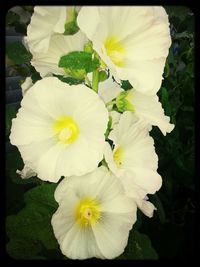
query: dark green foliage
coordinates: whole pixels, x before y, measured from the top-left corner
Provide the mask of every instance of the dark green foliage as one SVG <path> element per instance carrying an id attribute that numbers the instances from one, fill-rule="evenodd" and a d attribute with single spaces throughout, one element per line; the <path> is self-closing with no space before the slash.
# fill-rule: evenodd
<path id="1" fill-rule="evenodd" d="M 50 250 L 58 250 L 58 244 L 54 236 L 52 227 L 51 226 L 51 218 L 53 214 L 57 208 L 57 205 L 54 199 L 54 191 L 57 185 L 45 183 L 32 189 L 25 193 L 24 197 L 26 205 L 17 215 L 12 215 L 7 217 L 6 224 L 7 234 L 10 240 L 7 246 L 7 250 L 10 256 L 16 259 L 36 259 L 44 258 L 43 255 L 39 255 L 43 248 Z"/>
<path id="2" fill-rule="evenodd" d="M 125 260 L 127 259 L 130 260 L 149 260 L 158 259 L 158 256 L 154 248 L 152 247 L 151 242 L 147 235 L 139 233 L 137 230 L 132 229 L 129 235 L 129 242 L 128 240 L 129 245 L 126 247 L 124 253 L 119 257 L 115 259 Z"/>
<path id="3" fill-rule="evenodd" d="M 32 54 L 28 51 L 26 49 L 22 43 L 20 42 L 16 42 L 14 43 L 8 44 L 6 48 L 6 53 L 9 59 L 10 59 L 16 64 L 22 64 L 30 61 L 32 57 Z"/>

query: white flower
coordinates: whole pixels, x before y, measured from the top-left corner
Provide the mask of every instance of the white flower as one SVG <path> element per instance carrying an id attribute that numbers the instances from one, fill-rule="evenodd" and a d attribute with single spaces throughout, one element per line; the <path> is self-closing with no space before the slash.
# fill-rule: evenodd
<path id="1" fill-rule="evenodd" d="M 148 194 L 154 194 L 161 187 L 162 181 L 161 177 L 157 172 L 158 162 L 158 158 L 155 152 L 154 143 L 153 138 L 149 136 L 148 129 L 145 124 L 145 123 L 140 120 L 135 123 L 133 121 L 134 119 L 131 112 L 124 112 L 120 118 L 119 124 L 114 126 L 114 129 L 110 133 L 108 138 L 113 141 L 115 146 L 113 151 L 108 143 L 106 143 L 104 155 L 109 168 L 121 181 L 123 184 L 127 195 L 136 199 L 142 200 Z"/>
<path id="2" fill-rule="evenodd" d="M 86 259 L 91 257 L 112 259 L 122 254 L 127 244 L 129 232 L 136 220 L 136 206 L 132 199 L 125 196 L 123 187 L 118 179 L 109 172 L 104 166 L 98 168 L 94 171 L 82 177 L 72 177 L 63 179 L 56 189 L 55 194 L 55 198 L 59 205 L 58 209 L 52 218 L 52 224 L 54 232 L 60 246 L 62 253 L 69 258 L 76 259 Z"/>
<path id="3" fill-rule="evenodd" d="M 36 52 L 47 52 L 48 49 L 51 36 L 55 33 L 60 33 L 60 34 L 64 33 L 65 29 L 65 24 L 67 17 L 67 7 L 65 6 L 35 6 L 34 8 L 34 12 L 31 18 L 31 21 L 27 28 L 27 37 L 25 42 L 27 42 L 31 53 Z"/>
<path id="4" fill-rule="evenodd" d="M 130 82 L 136 90 L 150 94 L 156 93 L 159 89 L 161 85 L 163 72 L 167 55 L 171 42 L 168 19 L 166 12 L 162 7 L 140 6 L 127 6 L 99 7 L 95 6 L 91 7 L 82 7 L 77 18 L 77 22 L 80 28 L 93 43 L 93 48 L 107 65 L 117 81 L 120 79 L 125 80 L 129 80 Z"/>
<path id="5" fill-rule="evenodd" d="M 95 92 L 83 85 L 70 86 L 54 77 L 47 77 L 36 82 L 28 91 L 25 95 L 21 103 L 21 107 L 16 118 L 12 120 L 11 134 L 10 139 L 12 144 L 17 146 L 21 154 L 24 161 L 31 163 L 30 168 L 34 170 L 42 180 L 47 180 L 53 182 L 57 182 L 61 176 L 82 175 L 95 169 L 103 157 L 103 151 L 105 140 L 104 134 L 106 130 L 108 121 L 108 113 L 103 102 Z"/>
<path id="6" fill-rule="evenodd" d="M 53 74 L 62 75 L 66 75 L 66 74 L 63 68 L 58 67 L 58 64 L 61 57 L 73 51 L 82 51 L 84 48 L 85 43 L 88 41 L 85 35 L 85 34 L 80 31 L 73 35 L 60 35 L 56 34 L 51 37 L 48 50 L 44 53 L 33 52 L 33 57 L 31 61 L 31 63 L 40 74 L 42 78 L 43 77 L 48 76 Z"/>
<path id="7" fill-rule="evenodd" d="M 21 84 L 22 92 L 23 97 L 29 89 L 31 86 L 32 88 L 33 83 L 31 77 L 26 77 L 25 81 Z"/>
<path id="8" fill-rule="evenodd" d="M 158 126 L 163 134 L 164 135 L 166 135 L 166 133 L 170 133 L 174 128 L 174 124 L 170 124 L 170 117 L 166 116 L 165 117 L 164 111 L 157 95 L 146 95 L 135 90 L 136 89 L 130 89 L 132 90 L 125 91 L 118 96 L 117 99 L 117 105 L 123 109 L 124 104 L 128 103 L 129 106 L 128 106 L 135 116 L 144 120 L 148 124 L 155 126 Z"/>

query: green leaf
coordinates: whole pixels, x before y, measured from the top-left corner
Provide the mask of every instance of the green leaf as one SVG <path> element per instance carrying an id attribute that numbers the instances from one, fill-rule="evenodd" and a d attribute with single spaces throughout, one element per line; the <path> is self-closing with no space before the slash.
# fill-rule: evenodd
<path id="1" fill-rule="evenodd" d="M 166 88 L 164 87 L 162 87 L 161 90 L 161 102 L 164 108 L 165 112 L 166 115 L 170 116 L 171 114 L 171 106 L 169 100 L 168 92 Z"/>
<path id="2" fill-rule="evenodd" d="M 78 79 L 70 77 L 65 77 L 61 75 L 56 75 L 54 74 L 53 76 L 57 77 L 57 78 L 63 82 L 64 82 L 70 85 L 74 85 L 83 83 L 84 80 L 82 79 Z"/>
<path id="3" fill-rule="evenodd" d="M 23 44 L 20 42 L 15 42 L 7 45 L 6 49 L 6 53 L 8 57 L 9 58 L 15 62 L 17 64 L 22 64 L 28 62 L 32 59 L 32 57 L 31 53 L 27 51 Z"/>
<path id="4" fill-rule="evenodd" d="M 122 80 L 121 83 L 122 81 L 121 86 L 124 90 L 128 90 L 133 88 L 133 87 L 129 82 L 128 80 Z"/>
<path id="5" fill-rule="evenodd" d="M 12 106 L 7 104 L 6 107 L 6 135 L 7 137 L 10 133 L 10 131 L 12 123 L 12 119 L 16 117 L 16 109 Z"/>
<path id="6" fill-rule="evenodd" d="M 126 246 L 124 253 L 119 257 L 115 259 L 126 259 L 143 260 L 158 259 L 158 256 L 154 248 L 152 247 L 151 242 L 148 236 L 144 234 L 142 234 L 137 231 L 133 229 L 130 233 L 127 248 Z"/>
<path id="7" fill-rule="evenodd" d="M 94 71 L 99 65 L 99 60 L 96 58 L 92 58 L 92 54 L 87 52 L 81 51 L 73 51 L 75 52 L 71 52 L 64 56 L 62 56 L 59 62 L 59 67 L 64 68 L 64 69 L 66 73 L 74 78 L 79 79 L 84 79 L 85 75 L 90 72 Z"/>
<path id="8" fill-rule="evenodd" d="M 33 247 L 36 242 L 38 249 L 39 250 L 33 249 L 33 254 L 28 256 L 29 258 L 33 257 L 44 247 L 48 250 L 54 250 L 58 249 L 58 244 L 54 236 L 53 231 L 51 224 L 51 219 L 53 214 L 56 210 L 58 206 L 54 199 L 54 192 L 57 184 L 50 184 L 46 183 L 32 189 L 25 193 L 25 198 L 26 206 L 16 215 L 12 215 L 7 217 L 6 222 L 6 226 L 7 234 L 10 240 L 7 246 L 9 254 L 18 258 L 25 257 L 22 255 L 16 255 L 16 244 L 20 242 L 21 246 L 23 245 L 25 251 L 26 247 L 26 243 L 29 242 Z M 18 252 L 23 251 L 22 246 Z"/>

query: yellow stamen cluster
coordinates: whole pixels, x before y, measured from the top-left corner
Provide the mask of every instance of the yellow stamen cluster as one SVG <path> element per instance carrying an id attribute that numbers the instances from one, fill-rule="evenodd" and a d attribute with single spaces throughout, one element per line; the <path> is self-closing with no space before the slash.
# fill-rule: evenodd
<path id="1" fill-rule="evenodd" d="M 78 222 L 81 226 L 82 227 L 86 227 L 91 225 L 97 223 L 101 216 L 100 205 L 96 200 L 89 198 L 85 198 L 81 200 L 78 205 L 75 212 L 75 217 Z"/>
<path id="2" fill-rule="evenodd" d="M 118 167 L 120 167 L 122 163 L 122 149 L 120 145 L 115 151 L 113 155 L 114 160 Z"/>
<path id="3" fill-rule="evenodd" d="M 112 36 L 105 39 L 104 44 L 107 54 L 110 58 L 114 64 L 120 67 L 122 67 L 124 64 L 124 59 L 125 49 L 123 45 L 116 37 Z"/>
<path id="4" fill-rule="evenodd" d="M 76 140 L 79 134 L 79 129 L 76 123 L 71 117 L 67 116 L 62 116 L 59 118 L 53 123 L 53 127 L 57 135 L 59 141 L 64 144 L 70 144 Z"/>

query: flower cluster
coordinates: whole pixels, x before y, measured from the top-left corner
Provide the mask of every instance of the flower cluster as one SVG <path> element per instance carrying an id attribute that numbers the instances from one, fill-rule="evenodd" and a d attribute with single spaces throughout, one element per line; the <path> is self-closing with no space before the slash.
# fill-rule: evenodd
<path id="1" fill-rule="evenodd" d="M 166 116 L 157 95 L 162 82 L 162 76 L 171 41 L 167 14 L 162 7 L 136 6 L 107 7 L 89 6 L 85 7 L 59 6 L 36 6 L 27 30 L 27 35 L 24 39 L 25 46 L 32 54 L 31 64 L 39 73 L 42 78 L 33 84 L 29 76 L 22 85 L 23 97 L 17 116 L 12 122 L 10 138 L 11 143 L 18 147 L 25 165 L 23 170 L 17 171 L 23 179 L 36 175 L 42 180 L 58 184 L 54 196 L 59 206 L 51 221 L 54 233 L 63 254 L 72 259 L 84 259 L 93 257 L 111 259 L 122 254 L 127 244 L 129 232 L 136 220 L 137 207 L 151 218 L 156 207 L 148 201 L 148 194 L 154 194 L 162 186 L 162 180 L 157 171 L 158 162 L 153 139 L 149 133 L 153 126 L 158 126 L 164 136 L 175 128 L 170 122 L 170 118 Z M 130 89 L 123 89 L 122 82 L 128 82 Z"/>

